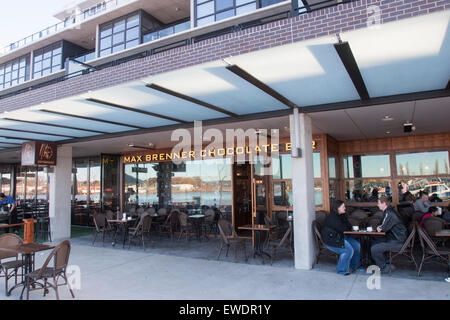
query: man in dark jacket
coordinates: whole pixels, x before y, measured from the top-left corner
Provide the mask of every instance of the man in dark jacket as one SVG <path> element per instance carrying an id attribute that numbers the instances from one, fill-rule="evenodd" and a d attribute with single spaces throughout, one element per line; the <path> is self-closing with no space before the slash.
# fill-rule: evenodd
<path id="1" fill-rule="evenodd" d="M 382 272 L 386 272 L 390 266 L 387 265 L 388 261 L 384 253 L 391 251 L 396 251 L 400 249 L 407 238 L 407 229 L 398 216 L 394 209 L 390 207 L 390 203 L 386 196 L 381 196 L 378 202 L 378 208 L 385 213 L 381 225 L 377 227 L 377 232 L 386 232 L 386 237 L 385 241 L 378 241 L 371 246 L 371 254 L 377 266 L 379 266 Z"/>

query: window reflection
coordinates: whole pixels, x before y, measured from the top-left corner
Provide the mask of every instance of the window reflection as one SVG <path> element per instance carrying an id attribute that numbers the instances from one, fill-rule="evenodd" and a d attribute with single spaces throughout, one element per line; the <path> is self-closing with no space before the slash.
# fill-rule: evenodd
<path id="1" fill-rule="evenodd" d="M 364 156 L 360 155 L 354 155 L 350 156 L 346 156 L 343 158 L 344 172 L 344 178 L 355 178 L 378 177 L 388 177 L 391 175 L 389 155 L 368 155 Z"/>
<path id="2" fill-rule="evenodd" d="M 437 152 L 428 152 L 416 153 L 398 154 L 396 155 L 397 173 L 400 176 L 427 175 L 450 174 L 449 169 L 449 155 L 447 151 L 439 151 Z"/>
<path id="3" fill-rule="evenodd" d="M 346 191 L 346 195 L 347 201 L 354 202 L 376 202 L 381 195 L 385 195 L 392 199 L 392 187 L 390 179 L 356 179 L 354 180 L 347 180 L 345 183 Z"/>

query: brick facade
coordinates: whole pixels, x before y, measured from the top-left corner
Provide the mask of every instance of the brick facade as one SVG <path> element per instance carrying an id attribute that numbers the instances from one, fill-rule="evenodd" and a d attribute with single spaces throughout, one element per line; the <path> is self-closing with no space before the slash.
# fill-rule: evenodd
<path id="1" fill-rule="evenodd" d="M 317 11 L 251 28 L 241 31 L 228 34 L 170 50 L 85 75 L 9 97 L 0 100 L 0 112 L 14 110 L 35 105 L 84 93 L 88 91 L 109 87 L 153 75 L 225 58 L 263 49 L 324 36 L 333 35 L 338 33 L 367 27 L 368 17 L 372 15 L 368 8 L 376 5 L 381 11 L 381 23 L 387 23 L 393 21 L 450 9 L 450 0 L 384 0 L 380 1 L 372 0 L 360 0 Z"/>

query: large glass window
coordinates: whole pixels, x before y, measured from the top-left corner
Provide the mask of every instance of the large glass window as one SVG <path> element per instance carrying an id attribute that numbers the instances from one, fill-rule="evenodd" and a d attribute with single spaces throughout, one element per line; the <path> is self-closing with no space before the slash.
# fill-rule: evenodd
<path id="1" fill-rule="evenodd" d="M 140 13 L 135 13 L 130 16 L 124 17 L 100 26 L 100 56 L 104 56 L 130 48 L 139 45 L 141 42 L 140 17 Z"/>
<path id="2" fill-rule="evenodd" d="M 427 192 L 433 199 L 438 198 L 445 201 L 450 199 L 450 183 L 449 160 L 449 155 L 448 151 L 434 151 L 432 152 L 408 153 L 397 154 L 396 157 L 397 175 L 407 184 L 409 192 L 416 196 L 422 191 Z"/>
<path id="3" fill-rule="evenodd" d="M 343 161 L 344 169 L 344 178 L 355 178 L 378 177 L 387 177 L 391 176 L 389 155 L 359 155 L 345 156 Z"/>
<path id="4" fill-rule="evenodd" d="M 12 86 L 17 85 L 23 83 L 29 79 L 30 75 L 30 55 L 26 55 L 4 64 L 0 65 L 0 90 L 8 88 Z"/>
<path id="5" fill-rule="evenodd" d="M 254 11 L 258 8 L 264 7 L 285 1 L 286 0 L 196 0 L 196 26 L 202 26 L 234 16 Z"/>
<path id="6" fill-rule="evenodd" d="M 63 69 L 62 42 L 59 42 L 35 51 L 34 50 L 33 69 L 33 78 L 35 79 L 58 71 Z"/>
<path id="7" fill-rule="evenodd" d="M 438 151 L 434 152 L 409 153 L 399 154 L 396 155 L 397 171 L 397 176 L 422 176 L 429 175 L 450 174 L 449 169 L 449 155 L 448 151 Z"/>

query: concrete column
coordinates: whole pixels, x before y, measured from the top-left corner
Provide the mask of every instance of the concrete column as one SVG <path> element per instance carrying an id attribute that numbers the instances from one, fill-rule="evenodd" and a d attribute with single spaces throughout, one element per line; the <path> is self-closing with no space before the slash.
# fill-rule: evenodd
<path id="1" fill-rule="evenodd" d="M 311 118 L 305 114 L 299 114 L 296 122 L 295 116 L 291 116 L 291 136 L 292 148 L 295 148 L 295 142 L 298 138 L 298 146 L 302 149 L 302 154 L 300 158 L 292 158 L 292 172 L 294 221 L 293 225 L 294 231 L 295 265 L 295 269 L 311 269 L 315 253 L 315 248 L 312 229 L 312 223 L 315 215 L 314 188 L 313 154 L 312 145 L 312 129 Z"/>
<path id="2" fill-rule="evenodd" d="M 51 232 L 52 240 L 58 242 L 63 240 L 70 239 L 71 233 L 71 192 L 72 156 L 72 147 L 67 146 L 58 147 L 57 154 L 57 166 L 53 168 L 53 172 L 49 174 L 50 185 L 49 186 L 49 213 L 51 224 Z"/>

